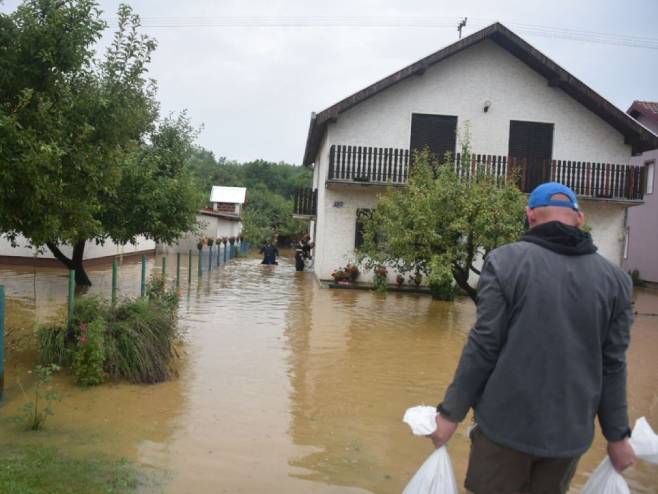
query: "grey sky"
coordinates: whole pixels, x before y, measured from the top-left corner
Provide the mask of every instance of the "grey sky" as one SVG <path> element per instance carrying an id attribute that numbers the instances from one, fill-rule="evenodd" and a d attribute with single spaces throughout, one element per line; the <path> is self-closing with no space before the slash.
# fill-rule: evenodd
<path id="1" fill-rule="evenodd" d="M 526 34 L 521 24 L 657 38 L 658 0 L 551 0 L 463 0 L 459 2 L 440 0 L 333 0 L 329 2 L 290 0 L 135 0 L 128 2 L 144 19 L 145 24 L 198 24 L 200 17 L 213 24 L 219 17 L 303 17 L 306 23 L 319 16 L 342 17 L 346 16 L 429 17 L 444 18 L 451 27 L 145 27 L 144 31 L 158 40 L 159 45 L 151 67 L 151 76 L 157 80 L 163 113 L 187 109 L 195 125 L 205 125 L 197 142 L 220 156 L 243 161 L 259 158 L 296 163 L 301 161 L 311 111 L 319 111 L 377 80 L 456 40 L 456 17 L 469 16 L 469 24 L 464 31 L 466 35 L 495 20 L 502 22 L 548 56 L 623 110 L 635 99 L 658 100 L 658 50 L 590 43 Z M 120 1 L 100 0 L 106 18 L 114 17 Z M 8 0 L 0 8 L 4 11 L 13 10 L 19 1 Z"/>

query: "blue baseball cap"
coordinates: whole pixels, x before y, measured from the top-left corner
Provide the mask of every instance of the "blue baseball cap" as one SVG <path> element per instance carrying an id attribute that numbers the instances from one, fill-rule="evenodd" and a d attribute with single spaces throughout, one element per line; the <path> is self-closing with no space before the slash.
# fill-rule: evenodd
<path id="1" fill-rule="evenodd" d="M 579 208 L 576 196 L 572 189 L 558 182 L 549 182 L 540 185 L 533 190 L 529 197 L 528 203 L 528 207 L 532 209 L 539 207 L 553 206 L 566 207 L 578 211 Z M 554 196 L 560 194 L 568 197 L 568 200 L 553 199 Z"/>

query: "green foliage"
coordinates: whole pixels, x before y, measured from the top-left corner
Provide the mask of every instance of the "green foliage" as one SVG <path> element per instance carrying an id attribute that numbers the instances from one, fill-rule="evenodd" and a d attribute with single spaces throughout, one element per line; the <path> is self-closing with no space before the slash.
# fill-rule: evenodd
<path id="1" fill-rule="evenodd" d="M 11 239 L 22 233 L 37 247 L 48 245 L 54 253 L 60 242 L 79 247 L 79 256 L 67 260 L 60 251 L 60 258 L 70 269 L 82 270 L 82 250 L 87 239 L 103 243 L 108 237 L 120 243 L 134 240 L 139 234 L 160 241 L 170 241 L 194 225 L 196 210 L 201 202 L 189 165 L 194 134 L 185 116 L 167 119 L 157 126 L 159 105 L 156 99 L 155 83 L 147 77 L 147 68 L 156 45 L 154 40 L 138 33 L 140 20 L 126 4 L 118 8 L 118 29 L 102 60 L 96 59 L 94 47 L 107 27 L 94 1 L 25 0 L 14 12 L 0 15 L 0 39 L 8 40 L 0 51 L 0 178 L 0 230 Z M 86 276 L 77 278 L 79 282 L 88 282 Z"/>
<path id="2" fill-rule="evenodd" d="M 17 382 L 26 401 L 19 409 L 19 415 L 16 420 L 27 430 L 31 430 L 35 431 L 43 428 L 48 417 L 53 415 L 52 402 L 61 400 L 58 393 L 54 391 L 52 384 L 52 374 L 60 370 L 59 366 L 54 364 L 43 366 L 37 366 L 34 372 L 36 380 L 31 394 L 32 398 L 30 399 L 20 379 Z M 28 374 L 32 374 L 31 370 Z"/>
<path id="3" fill-rule="evenodd" d="M 42 327 L 37 330 L 41 362 L 53 362 L 71 369 L 79 383 L 85 385 L 99 384 L 108 378 L 114 381 L 124 379 L 132 383 L 158 383 L 169 379 L 175 374 L 174 365 L 176 354 L 174 343 L 177 337 L 177 312 L 178 298 L 175 292 L 166 290 L 162 279 L 154 276 L 147 286 L 146 297 L 123 301 L 113 306 L 95 297 L 82 297 L 76 302 L 74 323 L 71 328 L 60 326 Z"/>
<path id="4" fill-rule="evenodd" d="M 14 446 L 3 441 L 0 445 L 0 492 L 10 494 L 128 494 L 136 491 L 140 484 L 138 475 L 134 467 L 125 462 L 107 458 L 98 454 L 77 458 L 70 457 L 66 452 L 47 447 L 22 444 Z"/>
<path id="5" fill-rule="evenodd" d="M 299 236 L 306 232 L 308 226 L 302 221 L 293 219 L 293 200 L 297 189 L 309 186 L 313 174 L 307 168 L 283 163 L 276 163 L 260 160 L 244 163 L 228 161 L 224 158 L 217 160 L 211 152 L 197 147 L 193 153 L 191 164 L 202 192 L 207 195 L 212 185 L 248 187 L 247 202 L 243 215 L 243 235 L 253 242 L 259 243 L 277 236 L 288 238 Z"/>
<path id="6" fill-rule="evenodd" d="M 634 287 L 641 287 L 645 286 L 645 282 L 641 279 L 640 273 L 638 269 L 632 269 L 634 270 L 628 272 L 631 278 Z"/>
<path id="7" fill-rule="evenodd" d="M 449 163 L 442 165 L 426 150 L 416 154 L 408 187 L 389 192 L 381 197 L 371 217 L 364 219 L 364 242 L 360 250 L 359 259 L 368 269 L 383 265 L 392 267 L 403 273 L 424 274 L 435 287 L 438 296 L 447 292 L 447 272 L 474 301 L 476 296 L 476 289 L 468 283 L 469 272 L 479 273 L 474 264 L 479 255 L 485 256 L 498 246 L 518 239 L 523 232 L 523 221 L 526 198 L 512 182 L 490 176 L 480 170 L 471 178 L 460 178 Z M 462 151 L 463 162 L 469 163 L 469 151 L 467 143 Z"/>
<path id="8" fill-rule="evenodd" d="M 261 184 L 248 191 L 249 201 L 243 216 L 243 234 L 246 239 L 259 243 L 277 236 L 290 237 L 302 235 L 306 230 L 306 224 L 302 221 L 293 219 L 293 200 L 270 191 L 265 185 Z"/>
<path id="9" fill-rule="evenodd" d="M 73 347 L 72 368 L 76 381 L 80 384 L 90 386 L 100 384 L 104 381 L 105 374 L 103 366 L 105 359 L 105 352 L 106 346 L 104 340 L 104 334 L 106 323 L 103 319 L 95 319 L 88 323 L 81 323 L 78 329 L 77 344 Z"/>
<path id="10" fill-rule="evenodd" d="M 384 266 L 379 266 L 374 268 L 373 288 L 376 292 L 383 293 L 388 292 L 388 284 L 387 277 L 388 271 Z"/>

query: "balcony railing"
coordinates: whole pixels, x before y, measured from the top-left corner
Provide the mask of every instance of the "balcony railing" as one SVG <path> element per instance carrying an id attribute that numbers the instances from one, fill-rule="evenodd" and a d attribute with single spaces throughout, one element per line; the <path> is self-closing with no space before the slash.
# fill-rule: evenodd
<path id="1" fill-rule="evenodd" d="M 530 162 L 525 159 L 495 155 L 472 154 L 466 159 L 458 152 L 453 158 L 454 171 L 463 178 L 475 177 L 482 173 L 495 176 L 502 180 L 514 180 L 522 192 L 530 193 L 537 185 L 547 181 L 557 181 L 569 186 L 580 196 L 601 199 L 642 201 L 645 184 L 645 172 L 643 167 L 624 164 L 563 160 L 555 160 L 540 162 Z M 409 179 L 410 154 L 408 149 L 382 148 L 358 146 L 332 145 L 330 149 L 328 181 L 334 183 L 352 183 L 382 185 L 405 185 Z"/>
<path id="2" fill-rule="evenodd" d="M 492 175 L 505 180 L 513 179 L 522 192 L 530 193 L 537 185 L 547 181 L 556 181 L 571 187 L 580 197 L 617 200 L 642 200 L 645 186 L 645 172 L 643 167 L 621 164 L 564 160 L 555 160 L 531 163 L 526 160 L 511 157 L 473 154 L 465 161 L 459 153 L 455 155 L 454 168 L 457 174 L 465 178 L 473 177 L 479 174 Z"/>
<path id="3" fill-rule="evenodd" d="M 294 216 L 302 216 L 315 217 L 317 214 L 317 189 L 314 190 L 310 188 L 302 188 L 297 190 L 294 202 Z"/>
<path id="4" fill-rule="evenodd" d="M 376 184 L 392 184 L 405 185 L 408 179 L 409 163 L 409 149 L 383 148 L 356 146 L 332 145 L 330 149 L 328 180 L 339 182 L 352 182 Z"/>

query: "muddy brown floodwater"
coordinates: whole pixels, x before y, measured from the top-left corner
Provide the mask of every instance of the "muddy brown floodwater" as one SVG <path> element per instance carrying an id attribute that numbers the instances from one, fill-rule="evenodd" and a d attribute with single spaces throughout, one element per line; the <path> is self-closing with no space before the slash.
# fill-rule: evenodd
<path id="1" fill-rule="evenodd" d="M 43 434 L 19 433 L 3 419 L 0 428 L 4 440 L 51 444 L 78 455 L 101 451 L 139 463 L 158 481 L 142 489 L 144 493 L 196 494 L 201 493 L 399 493 L 432 449 L 428 439 L 413 437 L 400 419 L 407 406 L 437 403 L 450 380 L 475 313 L 474 304 L 465 299 L 452 303 L 439 302 L 423 296 L 321 289 L 310 273 L 296 273 L 289 258 L 276 267 L 261 266 L 255 257 L 236 259 L 188 285 L 182 282 L 180 312 L 185 344 L 179 379 L 155 386 L 107 385 L 86 389 L 74 386 L 66 376 L 59 376 L 56 383 L 63 397 Z M 9 416 L 23 402 L 15 381 L 34 365 L 32 333 L 35 323 L 64 315 L 66 276 L 60 269 L 0 266 L 0 284 L 5 284 L 8 296 L 7 389 L 2 415 Z M 658 316 L 658 291 L 642 290 L 636 296 L 637 317 L 629 353 L 629 401 L 632 420 L 643 415 L 658 429 Z M 634 493 L 658 493 L 658 466 L 638 465 L 626 475 Z M 605 444 L 599 433 L 593 446 L 581 462 L 572 490 L 576 493 L 605 454 Z M 468 453 L 465 421 L 448 447 L 461 485 L 464 477 Z M 139 264 L 128 260 L 120 267 L 120 285 L 124 296 L 138 293 Z M 110 267 L 90 268 L 94 292 L 109 296 Z M 174 257 L 168 259 L 168 267 L 176 265 Z"/>

